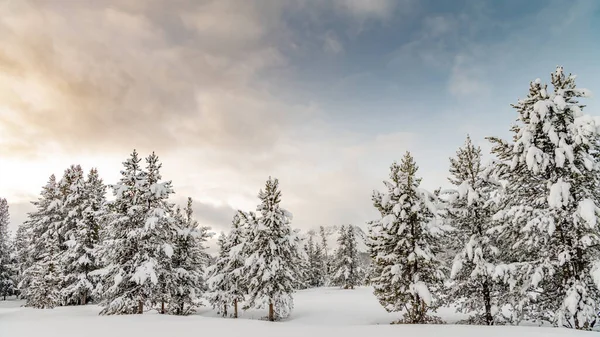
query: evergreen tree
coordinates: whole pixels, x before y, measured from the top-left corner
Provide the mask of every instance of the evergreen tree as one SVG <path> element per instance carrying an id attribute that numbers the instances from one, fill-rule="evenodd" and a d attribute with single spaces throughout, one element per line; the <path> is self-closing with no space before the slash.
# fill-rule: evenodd
<path id="1" fill-rule="evenodd" d="M 293 301 L 292 294 L 294 290 L 295 280 L 301 273 L 298 267 L 301 257 L 298 234 L 290 228 L 291 214 L 280 207 L 281 193 L 278 188 L 279 184 L 278 180 L 269 178 L 264 191 L 260 191 L 259 196 L 261 203 L 257 209 L 261 214 L 257 226 L 253 228 L 252 241 L 248 243 L 250 253 L 246 262 L 248 281 L 249 305 L 258 308 L 268 306 L 269 310 L 268 320 L 272 321 L 278 318 L 284 318 L 289 315 L 293 307 Z"/>
<path id="2" fill-rule="evenodd" d="M 329 253 L 329 249 L 327 241 L 327 234 L 324 226 L 320 226 L 319 229 L 319 233 L 321 241 L 321 249 L 323 253 L 323 274 L 325 278 L 324 281 L 324 285 L 329 285 L 330 283 L 329 276 L 331 272 L 330 260 Z"/>
<path id="3" fill-rule="evenodd" d="M 12 296 L 16 296 L 17 298 L 20 296 L 20 292 L 18 288 L 18 284 L 20 280 L 19 265 L 17 257 L 17 253 L 16 246 L 15 237 L 9 234 L 9 252 L 10 250 L 9 257 L 9 270 L 11 281 L 11 290 Z"/>
<path id="4" fill-rule="evenodd" d="M 30 246 L 28 252 L 30 263 L 24 273 L 19 286 L 27 300 L 25 306 L 37 308 L 52 308 L 61 304 L 60 288 L 62 272 L 56 258 L 60 252 L 60 243 L 59 232 L 61 219 L 61 196 L 54 174 L 43 188 L 40 199 L 33 203 L 37 210 L 29 215 L 26 226 L 29 230 L 30 237 L 27 241 Z"/>
<path id="5" fill-rule="evenodd" d="M 167 261 L 174 251 L 167 239 L 172 235 L 170 224 L 170 206 L 167 202 L 168 197 L 172 192 L 170 181 L 161 183 L 160 179 L 158 158 L 153 154 L 147 158 L 147 171 L 142 170 L 137 152 L 134 150 L 129 159 L 123 163 L 125 168 L 121 173 L 122 177 L 118 183 L 112 187 L 115 200 L 109 203 L 109 209 L 113 213 L 109 218 L 104 250 L 104 260 L 107 264 L 101 273 L 93 273 L 104 276 L 103 305 L 102 315 L 143 313 L 144 305 L 154 305 L 167 299 L 165 295 L 171 284 L 172 270 Z"/>
<path id="6" fill-rule="evenodd" d="M 506 290 L 493 278 L 495 269 L 498 262 L 498 249 L 494 243 L 494 238 L 488 231 L 493 225 L 492 217 L 496 210 L 495 204 L 491 201 L 497 187 L 487 178 L 485 168 L 481 161 L 481 149 L 472 144 L 471 140 L 468 136 L 464 146 L 458 150 L 455 158 L 450 158 L 450 176 L 449 181 L 456 187 L 455 191 L 450 192 L 448 206 L 446 210 L 446 218 L 454 229 L 448 233 L 447 240 L 448 244 L 447 249 L 454 254 L 451 275 L 452 284 L 448 288 L 447 298 L 462 313 L 475 314 L 468 319 L 470 323 L 491 325 L 498 322 L 500 311 L 498 307 L 498 297 Z"/>
<path id="7" fill-rule="evenodd" d="M 258 219 L 254 212 L 243 212 L 238 210 L 233 218 L 231 230 L 229 236 L 222 233 L 218 240 L 219 253 L 207 271 L 207 282 L 209 286 L 209 292 L 206 296 L 216 310 L 224 316 L 227 316 L 227 309 L 232 303 L 234 310 L 233 317 L 238 318 L 238 305 L 245 300 L 245 296 L 247 293 L 246 257 L 250 255 L 250 245 L 247 243 L 252 241 L 255 232 L 254 228 L 258 225 Z"/>
<path id="8" fill-rule="evenodd" d="M 208 300 L 217 311 L 220 314 L 224 317 L 227 317 L 228 313 L 228 308 L 231 303 L 229 293 L 229 280 L 230 274 L 226 272 L 229 261 L 229 252 L 226 245 L 227 237 L 224 233 L 221 233 L 217 241 L 219 251 L 215 263 L 207 269 L 207 280 L 209 291 L 206 296 Z"/>
<path id="9" fill-rule="evenodd" d="M 0 198 L 0 295 L 3 299 L 14 294 L 16 290 L 15 283 L 15 277 L 12 258 L 11 254 L 12 250 L 10 244 L 8 228 L 9 222 L 9 208 L 7 200 L 4 198 Z"/>
<path id="10" fill-rule="evenodd" d="M 150 303 L 156 305 L 160 304 L 160 313 L 166 313 L 165 305 L 170 301 L 170 297 L 176 287 L 175 280 L 175 274 L 173 264 L 174 243 L 176 239 L 177 229 L 177 225 L 175 220 L 172 216 L 174 205 L 168 202 L 169 195 L 173 193 L 171 181 L 161 182 L 162 177 L 160 173 L 162 166 L 157 155 L 154 152 L 146 158 L 146 166 L 145 179 L 143 185 L 143 196 L 145 205 L 145 227 L 148 229 L 147 244 L 149 244 L 149 250 L 153 251 L 154 266 L 157 277 L 157 281 L 154 285 L 153 293 Z"/>
<path id="11" fill-rule="evenodd" d="M 561 66 L 550 76 L 553 87 L 552 93 L 539 79 L 531 83 L 528 96 L 512 106 L 518 111 L 518 120 L 512 128 L 513 138 L 511 142 L 492 137 L 493 151 L 499 160 L 498 171 L 501 177 L 507 181 L 504 209 L 495 216 L 500 225 L 495 229 L 499 239 L 506 245 L 502 248 L 507 254 L 503 268 L 505 280 L 511 285 L 513 304 L 518 319 L 543 320 L 558 325 L 580 329 L 590 329 L 596 322 L 600 281 L 600 236 L 598 225 L 599 148 L 598 127 L 593 118 L 583 114 L 578 98 L 587 96 L 587 90 L 576 88 L 574 75 L 565 75 Z"/>
<path id="12" fill-rule="evenodd" d="M 81 251 L 85 248 L 79 240 L 79 232 L 83 226 L 86 194 L 84 176 L 83 171 L 80 166 L 71 166 L 65 173 L 59 184 L 62 194 L 62 203 L 60 232 L 62 232 L 63 242 L 62 252 L 58 258 L 61 265 L 62 274 L 61 291 L 64 304 L 86 304 L 86 296 L 93 288 L 92 283 L 88 281 L 87 273 L 82 273 L 82 269 L 89 261 Z"/>
<path id="13" fill-rule="evenodd" d="M 61 258 L 64 274 L 62 294 L 67 304 L 87 304 L 96 286 L 97 281 L 89 274 L 100 267 L 100 262 L 97 256 L 97 247 L 100 243 L 100 229 L 101 217 L 99 213 L 105 201 L 106 188 L 99 176 L 96 169 L 92 169 L 85 181 L 82 169 L 78 166 L 73 168 L 71 172 L 69 192 L 63 205 L 63 214 L 66 214 L 63 227 L 66 231 L 66 243 L 67 249 Z"/>
<path id="14" fill-rule="evenodd" d="M 171 295 L 171 302 L 168 310 L 173 314 L 180 315 L 186 315 L 192 313 L 196 310 L 200 296 L 207 290 L 204 278 L 204 272 L 208 262 L 209 256 L 206 251 L 205 243 L 210 236 L 209 227 L 200 227 L 198 223 L 193 216 L 192 198 L 188 198 L 187 204 L 183 216 L 178 208 L 175 216 L 177 227 L 175 247 L 173 258 L 173 269 L 175 273 L 175 277 Z"/>
<path id="15" fill-rule="evenodd" d="M 381 219 L 374 222 L 370 230 L 371 236 L 369 245 L 375 266 L 371 282 L 378 300 L 387 311 L 392 312 L 406 309 L 402 323 L 422 323 L 435 322 L 440 320 L 428 315 L 428 311 L 436 308 L 436 296 L 444 278 L 442 262 L 436 257 L 439 251 L 439 233 L 441 229 L 436 220 L 437 210 L 434 203 L 435 196 L 419 187 L 420 179 L 416 177 L 417 167 L 410 153 L 406 153 L 400 164 L 395 163 L 391 165 L 390 181 L 384 181 L 388 193 L 374 192 L 373 198 L 374 204 L 381 214 Z"/>
<path id="16" fill-rule="evenodd" d="M 244 297 L 247 292 L 247 287 L 244 274 L 246 257 L 245 253 L 247 244 L 246 239 L 247 234 L 246 229 L 246 224 L 244 218 L 248 221 L 248 217 L 241 212 L 237 212 L 233 219 L 231 231 L 227 237 L 224 248 L 227 252 L 226 263 L 224 271 L 227 275 L 227 283 L 226 287 L 229 303 L 233 303 L 233 317 L 238 319 L 238 311 L 239 303 L 244 301 Z M 252 212 L 250 219 L 254 216 Z"/>
<path id="17" fill-rule="evenodd" d="M 25 293 L 20 288 L 26 284 L 23 283 L 25 270 L 33 264 L 30 253 L 31 253 L 32 241 L 32 235 L 27 221 L 21 224 L 20 224 L 16 232 L 14 240 L 14 247 L 16 255 L 16 280 L 15 284 L 19 293 L 19 297 L 23 300 Z"/>
<path id="18" fill-rule="evenodd" d="M 362 272 L 360 265 L 357 247 L 357 243 L 354 226 L 350 225 L 346 226 L 341 226 L 338 239 L 338 247 L 335 253 L 333 264 L 333 269 L 332 280 L 333 284 L 344 288 L 345 289 L 354 289 L 355 286 L 360 285 L 361 281 Z"/>
<path id="19" fill-rule="evenodd" d="M 307 243 L 305 247 L 306 253 L 308 260 L 308 266 L 306 274 L 307 278 L 306 283 L 308 287 L 319 287 L 324 285 L 325 279 L 324 271 L 325 271 L 323 260 L 323 252 L 321 246 L 317 243 L 316 245 L 314 242 L 313 235 L 310 235 Z"/>

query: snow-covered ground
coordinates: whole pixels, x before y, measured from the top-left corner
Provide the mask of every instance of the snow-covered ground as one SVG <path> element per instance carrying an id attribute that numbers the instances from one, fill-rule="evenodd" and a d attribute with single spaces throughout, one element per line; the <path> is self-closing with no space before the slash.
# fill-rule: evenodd
<path id="1" fill-rule="evenodd" d="M 20 301 L 0 301 L 0 337 L 67 337 L 74 336 L 97 337 L 141 336 L 145 337 L 228 336 L 293 337 L 343 336 L 354 337 L 396 337 L 400 336 L 467 337 L 503 337 L 582 336 L 587 333 L 564 329 L 540 327 L 517 327 L 507 326 L 495 327 L 450 325 L 393 325 L 387 324 L 401 317 L 398 313 L 392 314 L 385 312 L 372 294 L 372 288 L 365 287 L 353 290 L 343 290 L 336 288 L 323 288 L 300 291 L 295 294 L 295 308 L 291 316 L 286 321 L 273 323 L 261 320 L 267 311 L 251 311 L 241 312 L 241 318 L 236 320 L 221 318 L 212 310 L 204 308 L 192 316 L 182 317 L 163 315 L 152 312 L 141 315 L 113 316 L 98 316 L 99 307 L 93 305 L 81 307 L 63 307 L 47 310 L 23 308 Z M 448 308 L 437 313 L 450 323 L 463 318 Z"/>

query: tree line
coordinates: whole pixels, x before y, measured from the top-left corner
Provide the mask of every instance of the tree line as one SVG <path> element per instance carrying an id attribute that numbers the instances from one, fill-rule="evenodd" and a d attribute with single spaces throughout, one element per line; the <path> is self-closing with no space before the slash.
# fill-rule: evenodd
<path id="1" fill-rule="evenodd" d="M 551 89 L 539 79 L 530 83 L 528 96 L 512 105 L 517 114 L 510 141 L 490 136 L 492 160 L 484 164 L 482 150 L 468 138 L 450 161 L 449 178 L 452 189 L 429 191 L 421 187 L 417 163 L 408 151 L 399 163 L 393 162 L 383 191 L 373 191 L 372 202 L 380 217 L 368 223 L 367 243 L 369 258 L 366 264 L 356 245 L 361 231 L 351 225 L 339 227 L 338 246 L 330 255 L 325 227 L 304 237 L 291 227 L 292 215 L 282 207 L 278 180 L 269 178 L 258 196 L 260 202 L 255 212 L 236 212 L 229 233 L 218 238 L 219 254 L 213 259 L 205 252 L 205 242 L 212 234 L 208 228 L 199 226 L 193 217 L 191 198 L 183 211 L 167 201 L 173 192 L 170 181 L 162 181 L 158 156 L 150 154 L 143 169 L 135 151 L 124 164 L 121 180 L 111 187 L 116 200 L 105 201 L 105 187 L 93 169 L 85 179 L 79 166 L 70 167 L 60 181 L 51 176 L 27 221 L 18 228 L 10 257 L 6 228 L 8 214 L 5 200 L 0 207 L 0 291 L 16 287 L 9 275 L 17 274 L 18 288 L 29 306 L 44 308 L 95 301 L 103 307 L 101 314 L 143 313 L 144 308 L 156 308 L 164 313 L 188 314 L 194 311 L 203 297 L 224 316 L 237 317 L 239 309 L 266 308 L 269 321 L 287 317 L 293 308 L 293 292 L 300 288 L 336 285 L 346 289 L 365 284 L 373 286 L 376 298 L 387 311 L 403 313 L 397 323 L 444 323 L 434 313 L 439 306 L 450 305 L 470 316 L 463 324 L 517 324 L 525 320 L 587 330 L 595 326 L 600 302 L 600 235 L 598 223 L 600 152 L 599 121 L 582 112 L 584 105 L 578 101 L 590 93 L 575 86 L 575 76 L 565 74 L 560 66 L 551 75 Z"/>
<path id="2" fill-rule="evenodd" d="M 96 303 L 102 306 L 101 315 L 140 314 L 149 309 L 155 309 L 164 314 L 185 315 L 193 313 L 205 299 L 224 316 L 228 316 L 228 307 L 233 307 L 233 317 L 238 317 L 238 303 L 244 308 L 268 308 L 268 319 L 274 320 L 286 317 L 293 308 L 292 292 L 297 289 L 326 285 L 339 285 L 352 288 L 364 281 L 356 248 L 357 241 L 353 234 L 356 226 L 342 226 L 334 259 L 327 256 L 327 235 L 321 226 L 322 245 L 313 243 L 314 232 L 310 232 L 307 239 L 291 227 L 292 214 L 280 207 L 281 197 L 278 180 L 269 178 L 258 196 L 260 201 L 256 212 L 239 211 L 234 215 L 230 233 L 219 237 L 219 254 L 215 259 L 206 252 L 206 242 L 213 234 L 210 228 L 199 225 L 194 216 L 192 198 L 183 209 L 168 201 L 173 192 L 171 181 L 164 181 L 160 173 L 162 166 L 157 155 L 153 153 L 145 158 L 145 167 L 135 150 L 124 163 L 119 182 L 106 186 L 93 168 L 86 177 L 79 164 L 66 169 L 61 179 L 51 176 L 34 205 L 37 209 L 28 215 L 28 220 L 19 226 L 14 239 L 10 241 L 7 231 L 9 219 L 7 199 L 0 199 L 0 243 L 2 247 L 0 258 L 0 295 L 7 296 L 18 294 L 29 307 L 39 308 Z M 114 200 L 106 201 L 107 187 L 113 191 Z"/>

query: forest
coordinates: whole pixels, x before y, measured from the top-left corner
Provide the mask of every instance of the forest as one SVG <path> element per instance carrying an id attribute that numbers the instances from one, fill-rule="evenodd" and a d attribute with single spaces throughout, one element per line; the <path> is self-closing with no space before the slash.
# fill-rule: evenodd
<path id="1" fill-rule="evenodd" d="M 293 228 L 293 215 L 282 206 L 286 203 L 278 179 L 270 176 L 258 194 L 256 210 L 239 210 L 232 218 L 230 230 L 219 235 L 195 220 L 192 197 L 185 205 L 174 205 L 169 199 L 174 192 L 171 181 L 161 177 L 162 163 L 154 152 L 142 158 L 135 149 L 123 163 L 120 181 L 107 185 L 94 167 L 86 173 L 79 164 L 68 167 L 62 177 L 50 176 L 26 221 L 12 234 L 8 233 L 9 211 L 7 199 L 0 199 L 0 296 L 22 298 L 25 306 L 40 309 L 91 304 L 101 306 L 100 315 L 142 314 L 150 309 L 166 315 L 191 315 L 205 302 L 224 317 L 237 318 L 243 310 L 261 309 L 269 321 L 283 320 L 293 314 L 295 291 L 332 285 L 350 292 L 361 286 L 372 286 L 374 296 L 385 311 L 397 313 L 396 324 L 444 324 L 444 320 L 436 314 L 438 308 L 450 306 L 469 317 L 459 323 L 481 325 L 518 325 L 524 322 L 540 322 L 581 330 L 593 330 L 598 317 L 600 297 L 600 137 L 600 119 L 584 114 L 581 99 L 589 96 L 589 91 L 576 87 L 575 77 L 559 67 L 550 75 L 550 86 L 538 79 L 531 82 L 525 97 L 512 105 L 518 118 L 510 128 L 511 138 L 486 137 L 492 146 L 489 162 L 469 136 L 451 159 L 439 158 L 440 163 L 449 164 L 448 179 L 454 188 L 429 191 L 422 187 L 417 164 L 409 151 L 390 166 L 388 178 L 370 197 L 380 216 L 366 224 L 333 224 L 303 231 Z M 207 253 L 207 240 L 217 238 L 218 254 Z M 328 237 L 336 237 L 334 245 Z"/>

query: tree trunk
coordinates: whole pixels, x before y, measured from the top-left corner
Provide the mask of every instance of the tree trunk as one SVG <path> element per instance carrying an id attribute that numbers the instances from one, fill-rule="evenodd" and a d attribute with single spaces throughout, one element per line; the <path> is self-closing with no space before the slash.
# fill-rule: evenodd
<path id="1" fill-rule="evenodd" d="M 270 301 L 269 304 L 269 321 L 274 321 L 274 310 L 272 301 Z"/>
<path id="2" fill-rule="evenodd" d="M 161 305 L 161 314 L 165 314 L 165 304 L 164 300 L 162 300 Z"/>
<path id="3" fill-rule="evenodd" d="M 235 299 L 234 300 L 234 318 L 238 318 L 238 302 L 237 298 Z"/>
<path id="4" fill-rule="evenodd" d="M 139 300 L 138 305 L 137 313 L 139 314 L 143 314 L 143 301 L 141 300 Z"/>
<path id="5" fill-rule="evenodd" d="M 223 317 L 227 317 L 227 306 L 225 303 L 224 306 Z"/>
<path id="6" fill-rule="evenodd" d="M 489 325 L 493 325 L 493 317 L 491 311 L 491 299 L 489 282 L 487 279 L 483 284 L 483 293 L 485 309 L 485 316 L 486 324 Z"/>

